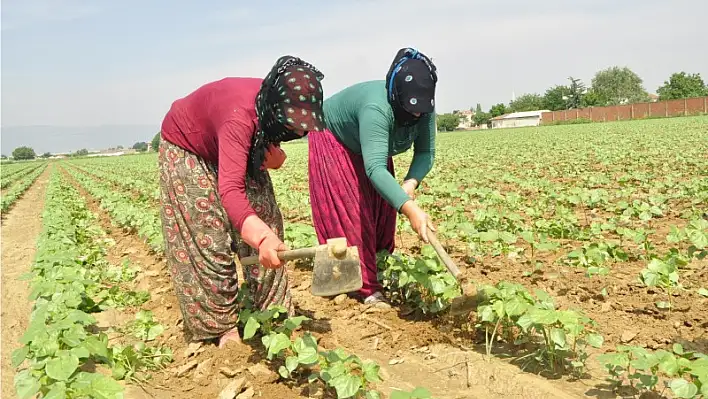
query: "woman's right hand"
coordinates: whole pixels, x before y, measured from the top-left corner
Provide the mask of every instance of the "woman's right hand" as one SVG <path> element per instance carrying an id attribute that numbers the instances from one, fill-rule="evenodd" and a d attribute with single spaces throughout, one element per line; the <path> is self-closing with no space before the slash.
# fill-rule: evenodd
<path id="1" fill-rule="evenodd" d="M 287 248 L 283 242 L 273 233 L 271 233 L 261 242 L 258 249 L 259 253 L 259 263 L 268 269 L 277 269 L 283 266 L 284 262 L 278 257 L 278 252 L 287 250 Z"/>
<path id="2" fill-rule="evenodd" d="M 242 224 L 241 231 L 241 236 L 246 243 L 253 248 L 258 250 L 259 263 L 269 269 L 276 269 L 282 267 L 283 263 L 277 256 L 277 252 L 286 250 L 288 249 L 271 228 L 260 219 L 257 215 L 253 214 L 248 216 Z"/>
<path id="3" fill-rule="evenodd" d="M 413 200 L 408 200 L 401 208 L 401 212 L 408 218 L 412 228 L 425 243 L 429 243 L 427 235 L 427 229 L 430 228 L 433 232 L 435 229 L 430 218 Z"/>

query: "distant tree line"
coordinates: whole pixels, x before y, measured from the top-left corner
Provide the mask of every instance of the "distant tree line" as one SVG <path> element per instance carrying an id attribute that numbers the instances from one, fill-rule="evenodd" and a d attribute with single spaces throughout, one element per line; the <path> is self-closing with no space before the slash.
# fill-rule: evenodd
<path id="1" fill-rule="evenodd" d="M 573 109 L 597 106 L 608 106 L 650 101 L 650 96 L 643 86 L 643 80 L 633 71 L 626 67 L 614 66 L 597 72 L 591 80 L 591 84 L 588 88 L 581 80 L 573 77 L 568 77 L 568 84 L 562 85 L 555 85 L 547 89 L 543 95 L 538 93 L 526 93 L 516 98 L 507 105 L 502 103 L 493 105 L 488 111 L 484 112 L 479 104 L 472 110 L 474 114 L 472 122 L 474 126 L 488 125 L 491 119 L 508 113 L 538 110 L 548 110 L 553 111 Z M 704 96 L 708 96 L 708 87 L 699 73 L 691 74 L 682 71 L 674 73 L 656 91 L 660 101 Z M 460 117 L 456 111 L 452 113 L 438 115 L 438 129 L 444 131 L 452 131 L 459 125 Z"/>
<path id="2" fill-rule="evenodd" d="M 547 110 L 554 111 L 581 108 L 593 106 L 607 106 L 650 101 L 650 96 L 643 86 L 643 80 L 629 68 L 614 66 L 597 72 L 592 79 L 589 88 L 579 79 L 568 77 L 568 85 L 556 85 L 547 89 L 543 95 L 536 93 L 526 93 L 513 100 L 507 105 L 501 103 L 493 105 L 485 113 L 479 103 L 472 110 L 474 114 L 472 121 L 473 126 L 489 125 L 491 119 L 508 113 L 538 110 Z M 656 90 L 660 101 L 704 96 L 708 96 L 708 87 L 699 73 L 691 74 L 682 71 L 674 73 Z M 453 112 L 437 115 L 437 126 L 440 131 L 453 131 L 460 125 L 461 117 L 458 110 Z M 136 142 L 131 148 L 139 152 L 146 152 L 149 148 L 153 151 L 158 151 L 160 140 L 160 132 L 153 136 L 149 146 L 147 142 Z M 25 146 L 14 149 L 11 156 L 16 160 L 31 160 L 37 157 L 34 149 Z M 87 149 L 80 149 L 69 156 L 84 156 L 89 154 Z M 41 157 L 47 158 L 52 155 L 46 151 Z M 119 145 L 117 149 L 124 148 Z"/>
<path id="3" fill-rule="evenodd" d="M 53 155 L 49 152 L 46 152 L 39 156 L 38 157 L 33 148 L 26 146 L 22 146 L 13 150 L 12 157 L 15 160 L 30 160 L 38 158 L 49 158 Z M 135 142 L 131 148 L 139 152 L 146 152 L 149 146 L 147 142 Z M 84 148 L 65 155 L 69 157 L 77 157 L 86 156 L 90 153 L 88 149 Z M 121 145 L 119 145 L 114 148 L 110 148 L 110 150 L 121 150 L 125 148 Z M 153 150 L 155 147 L 155 141 L 153 138 L 152 144 Z M 7 159 L 8 156 L 2 155 L 2 159 Z M 157 136 L 158 142 L 159 144 L 159 136 Z"/>

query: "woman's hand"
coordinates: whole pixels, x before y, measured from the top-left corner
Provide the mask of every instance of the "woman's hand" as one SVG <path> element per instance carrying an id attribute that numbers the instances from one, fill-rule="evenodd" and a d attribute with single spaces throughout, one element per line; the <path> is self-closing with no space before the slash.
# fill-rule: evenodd
<path id="1" fill-rule="evenodd" d="M 243 222 L 240 233 L 244 241 L 253 248 L 258 250 L 259 263 L 269 269 L 276 269 L 283 266 L 283 262 L 278 257 L 278 252 L 288 249 L 271 228 L 261 220 L 258 216 L 254 214 L 247 217 Z"/>
<path id="2" fill-rule="evenodd" d="M 436 231 L 429 217 L 413 200 L 409 200 L 401 207 L 401 211 L 409 220 L 412 228 L 425 243 L 429 243 L 427 235 L 427 230 L 429 227 L 432 231 Z"/>
<path id="3" fill-rule="evenodd" d="M 287 248 L 283 242 L 273 233 L 267 235 L 265 239 L 260 244 L 258 248 L 259 254 L 259 263 L 268 269 L 277 269 L 283 266 L 283 261 L 279 259 L 278 252 L 287 250 Z"/>
<path id="4" fill-rule="evenodd" d="M 401 186 L 404 191 L 411 199 L 415 199 L 415 191 L 418 185 L 418 184 L 417 180 L 413 179 L 409 179 L 405 181 L 404 181 L 402 185 Z"/>

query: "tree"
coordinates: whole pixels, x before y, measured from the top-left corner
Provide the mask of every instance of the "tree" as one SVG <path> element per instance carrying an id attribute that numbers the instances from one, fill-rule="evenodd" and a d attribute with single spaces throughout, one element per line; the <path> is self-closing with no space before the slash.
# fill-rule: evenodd
<path id="1" fill-rule="evenodd" d="M 708 95 L 708 88 L 699 73 L 693 74 L 688 74 L 682 71 L 678 73 L 673 73 L 668 80 L 663 83 L 665 84 L 656 90 L 660 100 L 665 100 L 680 99 Z"/>
<path id="2" fill-rule="evenodd" d="M 506 106 L 502 103 L 500 103 L 491 107 L 491 108 L 489 112 L 491 118 L 492 118 L 506 114 L 507 112 Z"/>
<path id="3" fill-rule="evenodd" d="M 0 154 L 0 159 L 8 159 L 8 157 L 6 155 L 2 154 L 1 156 Z"/>
<path id="4" fill-rule="evenodd" d="M 490 114 L 485 112 L 479 112 L 474 115 L 474 122 L 475 126 L 479 126 L 488 125 L 491 118 Z"/>
<path id="5" fill-rule="evenodd" d="M 543 108 L 543 98 L 541 95 L 534 93 L 528 93 L 520 96 L 510 103 L 508 108 L 510 112 L 515 112 L 532 111 L 539 110 Z"/>
<path id="6" fill-rule="evenodd" d="M 478 126 L 487 125 L 489 122 L 490 117 L 488 113 L 482 111 L 482 109 L 481 104 L 478 103 L 474 111 L 473 122 L 475 126 Z"/>
<path id="7" fill-rule="evenodd" d="M 439 130 L 444 131 L 452 131 L 456 129 L 460 122 L 458 116 L 451 113 L 446 114 L 442 114 L 437 116 L 437 125 Z"/>
<path id="8" fill-rule="evenodd" d="M 35 159 L 36 155 L 35 151 L 31 148 L 26 146 L 16 148 L 13 152 L 12 155 L 15 160 L 28 160 Z"/>
<path id="9" fill-rule="evenodd" d="M 41 158 L 45 158 L 45 159 L 50 157 L 53 155 L 49 152 L 46 152 L 41 155 Z"/>
<path id="10" fill-rule="evenodd" d="M 544 108 L 553 111 L 563 110 L 567 109 L 567 101 L 566 99 L 570 92 L 570 88 L 566 86 L 562 85 L 557 85 L 548 89 L 547 89 L 544 95 Z"/>
<path id="11" fill-rule="evenodd" d="M 588 107 L 601 106 L 603 105 L 596 91 L 591 88 L 586 91 L 586 92 L 582 99 L 581 103 L 581 107 Z"/>
<path id="12" fill-rule="evenodd" d="M 582 107 L 582 100 L 587 90 L 586 89 L 584 83 L 580 79 L 576 79 L 571 76 L 568 78 L 571 83 L 569 87 L 569 91 L 568 95 L 566 99 L 566 109 L 576 109 Z"/>
<path id="13" fill-rule="evenodd" d="M 77 156 L 85 156 L 89 154 L 89 152 L 88 150 L 84 148 L 85 149 L 81 149 L 77 151 L 76 151 L 74 155 Z"/>
<path id="14" fill-rule="evenodd" d="M 597 72 L 592 80 L 592 87 L 597 95 L 600 105 L 614 105 L 625 104 L 644 101 L 648 99 L 648 95 L 642 85 L 643 81 L 639 76 L 627 67 L 619 67 L 615 66 Z"/>
<path id="15" fill-rule="evenodd" d="M 123 149 L 125 148 L 121 145 L 119 145 L 115 148 L 118 149 Z"/>
<path id="16" fill-rule="evenodd" d="M 158 132 L 153 138 L 151 142 L 151 149 L 156 152 L 159 150 L 160 138 L 160 132 Z"/>
<path id="17" fill-rule="evenodd" d="M 139 152 L 143 152 L 147 151 L 148 147 L 147 143 L 145 142 L 136 142 L 132 147 L 132 149 L 134 149 L 138 151 Z"/>

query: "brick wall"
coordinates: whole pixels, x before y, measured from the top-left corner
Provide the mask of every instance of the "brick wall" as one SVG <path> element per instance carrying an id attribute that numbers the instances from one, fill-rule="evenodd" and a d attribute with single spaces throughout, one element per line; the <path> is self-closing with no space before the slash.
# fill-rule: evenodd
<path id="1" fill-rule="evenodd" d="M 648 103 L 640 103 L 625 105 L 602 107 L 593 107 L 578 109 L 549 112 L 542 113 L 542 124 L 547 124 L 556 121 L 565 121 L 583 118 L 598 122 L 637 119 L 652 117 L 685 116 L 708 113 L 708 96 L 703 97 Z"/>

